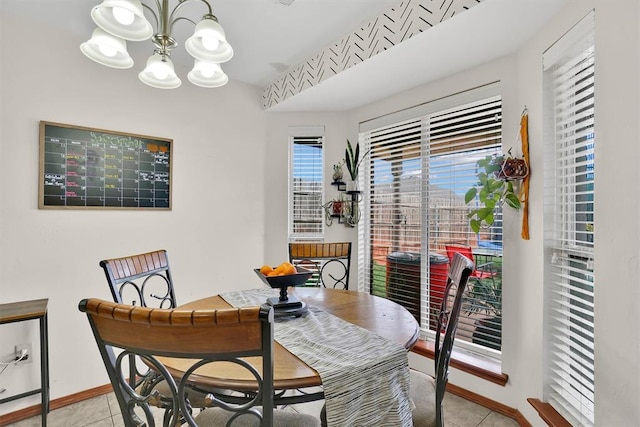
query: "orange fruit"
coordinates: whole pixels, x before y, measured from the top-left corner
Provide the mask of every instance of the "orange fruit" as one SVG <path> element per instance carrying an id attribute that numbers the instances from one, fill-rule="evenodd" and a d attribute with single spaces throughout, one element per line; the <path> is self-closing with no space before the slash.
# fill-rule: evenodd
<path id="1" fill-rule="evenodd" d="M 283 270 L 284 274 L 287 275 L 293 274 L 297 273 L 297 270 L 295 266 L 287 262 L 284 267 Z"/>
<path id="2" fill-rule="evenodd" d="M 270 266 L 268 265 L 263 265 L 260 269 L 259 271 L 264 275 L 266 276 L 267 275 L 273 271 L 275 270 Z"/>
<path id="3" fill-rule="evenodd" d="M 275 271 L 277 272 L 281 275 L 287 275 L 296 273 L 296 269 L 295 268 L 291 263 L 288 262 L 284 262 L 282 263 L 276 267 Z"/>

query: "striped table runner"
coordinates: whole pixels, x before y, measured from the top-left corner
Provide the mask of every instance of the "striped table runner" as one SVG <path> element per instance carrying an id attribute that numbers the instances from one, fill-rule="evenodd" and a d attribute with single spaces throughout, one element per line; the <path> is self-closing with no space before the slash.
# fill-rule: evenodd
<path id="1" fill-rule="evenodd" d="M 409 391 L 409 373 L 407 352 L 405 348 L 374 333 L 323 311 L 310 305 L 307 314 L 299 318 L 277 318 L 274 328 L 275 339 L 284 347 L 318 372 L 322 380 L 325 397 L 328 426 L 384 426 L 395 427 L 412 425 Z M 261 305 L 270 297 L 278 296 L 278 290 L 263 288 L 221 294 L 230 305 L 237 307 Z"/>

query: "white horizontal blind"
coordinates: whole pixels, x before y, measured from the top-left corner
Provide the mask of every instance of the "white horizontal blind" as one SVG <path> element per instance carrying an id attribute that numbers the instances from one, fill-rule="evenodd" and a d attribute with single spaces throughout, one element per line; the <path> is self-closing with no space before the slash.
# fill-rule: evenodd
<path id="1" fill-rule="evenodd" d="M 323 235 L 323 144 L 324 137 L 317 131 L 308 135 L 291 137 L 290 151 L 291 155 L 290 162 L 289 221 L 289 240 L 321 239 Z"/>
<path id="2" fill-rule="evenodd" d="M 462 307 L 456 339 L 476 344 L 484 349 L 501 350 L 502 294 L 502 231 L 501 210 L 496 213 L 494 225 L 476 234 L 470 229 L 467 215 L 470 208 L 464 201 L 464 195 L 469 188 L 477 183 L 477 160 L 501 153 L 502 129 L 502 110 L 500 96 L 495 96 L 430 115 L 428 119 L 428 151 L 429 179 L 426 196 L 428 203 L 426 232 L 428 236 L 431 268 L 430 285 L 438 284 L 437 264 L 438 256 L 447 258 L 458 252 L 471 257 L 478 267 L 469 281 L 467 294 Z M 438 289 L 432 286 L 431 298 L 439 302 Z"/>
<path id="3" fill-rule="evenodd" d="M 595 163 L 594 102 L 594 14 L 590 13 L 565 36 L 570 42 L 560 41 L 544 55 L 545 101 L 548 127 L 553 136 L 547 142 L 547 151 L 555 156 L 545 169 L 546 183 L 545 212 L 550 221 L 545 221 L 548 248 L 551 255 L 546 264 L 547 274 L 548 311 L 549 365 L 547 395 L 548 402 L 574 425 L 594 425 L 594 277 L 593 272 L 594 224 L 594 167 Z"/>
<path id="4" fill-rule="evenodd" d="M 470 208 L 464 204 L 464 194 L 476 181 L 476 160 L 501 151 L 501 101 L 498 95 L 480 101 L 383 126 L 363 133 L 361 140 L 371 151 L 366 176 L 366 228 L 363 260 L 369 265 L 362 272 L 372 294 L 388 298 L 406 307 L 420 323 L 424 331 L 435 329 L 434 311 L 439 307 L 448 269 L 448 258 L 444 243 L 453 241 L 465 244 L 477 250 L 481 240 L 492 246 L 493 253 L 500 261 L 502 234 L 500 220 L 496 221 L 496 227 L 483 233 L 480 239 L 470 230 L 467 214 Z M 498 322 L 489 338 L 473 338 L 477 320 L 485 318 L 487 304 L 468 306 L 458 329 L 458 337 L 480 351 L 486 349 L 496 357 L 496 339 L 500 341 L 500 327 Z M 501 314 L 501 261 L 495 265 L 497 295 L 490 303 Z"/>
<path id="5" fill-rule="evenodd" d="M 371 294 L 388 298 L 403 305 L 419 320 L 421 307 L 421 254 L 422 183 L 422 165 L 421 158 L 423 135 L 422 119 L 410 119 L 366 133 L 365 144 L 372 149 L 369 156 L 370 161 L 367 204 L 369 234 L 367 251 L 370 255 L 371 265 L 365 271 L 365 283 L 369 284 Z"/>

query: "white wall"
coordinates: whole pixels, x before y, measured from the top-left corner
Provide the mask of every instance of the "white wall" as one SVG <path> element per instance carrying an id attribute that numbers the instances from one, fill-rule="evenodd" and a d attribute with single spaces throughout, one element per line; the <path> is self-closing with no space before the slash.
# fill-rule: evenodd
<path id="1" fill-rule="evenodd" d="M 111 298 L 98 260 L 162 248 L 167 249 L 176 284 L 178 303 L 232 289 L 254 287 L 260 284 L 251 269 L 262 264 L 264 257 L 264 194 L 266 117 L 260 106 L 260 88 L 231 82 L 223 88 L 207 90 L 190 85 L 183 72 L 183 87 L 172 91 L 152 89 L 139 82 L 136 75 L 142 63 L 127 71 L 109 69 L 84 58 L 77 46 L 89 35 L 65 34 L 44 26 L 37 31 L 24 31 L 32 25 L 12 17 L 4 7 L 0 16 L 0 159 L 0 283 L 0 303 L 49 297 L 51 395 L 53 399 L 109 383 L 86 320 L 76 307 L 82 297 Z M 44 120 L 173 139 L 173 209 L 169 211 L 79 210 L 37 210 L 39 120 Z M 22 367 L 9 367 L 0 377 L 0 388 L 8 389 L 0 398 L 39 386 L 38 362 Z M 14 345 L 30 341 L 37 350 L 37 324 L 0 326 L 0 361 L 12 356 Z M 0 414 L 39 403 L 38 396 L 0 405 Z"/>
<path id="2" fill-rule="evenodd" d="M 635 0 L 620 0 L 615 2 L 596 0 L 596 103 L 595 120 L 597 144 L 596 153 L 596 178 L 595 185 L 597 201 L 595 216 L 596 232 L 595 275 L 596 397 L 596 425 L 637 425 L 640 419 L 640 321 L 639 270 L 640 240 L 640 208 L 638 198 L 638 165 L 640 161 L 639 81 L 640 71 L 640 3 Z"/>

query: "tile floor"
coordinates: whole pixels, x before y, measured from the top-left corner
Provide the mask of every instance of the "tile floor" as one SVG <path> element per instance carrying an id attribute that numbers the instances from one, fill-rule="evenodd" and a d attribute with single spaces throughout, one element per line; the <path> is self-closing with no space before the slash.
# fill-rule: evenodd
<path id="1" fill-rule="evenodd" d="M 49 413 L 47 426 L 52 427 L 124 427 L 123 421 L 119 415 L 120 411 L 115 396 L 111 393 L 55 410 Z M 478 405 L 454 395 L 448 394 L 445 398 L 445 418 L 447 426 L 456 427 L 507 427 L 518 426 L 516 421 Z M 301 412 L 306 412 L 319 416 L 321 401 L 297 405 L 291 408 Z M 38 427 L 42 424 L 39 416 L 11 424 L 5 427 Z M 161 411 L 156 418 L 157 425 L 161 426 Z"/>

